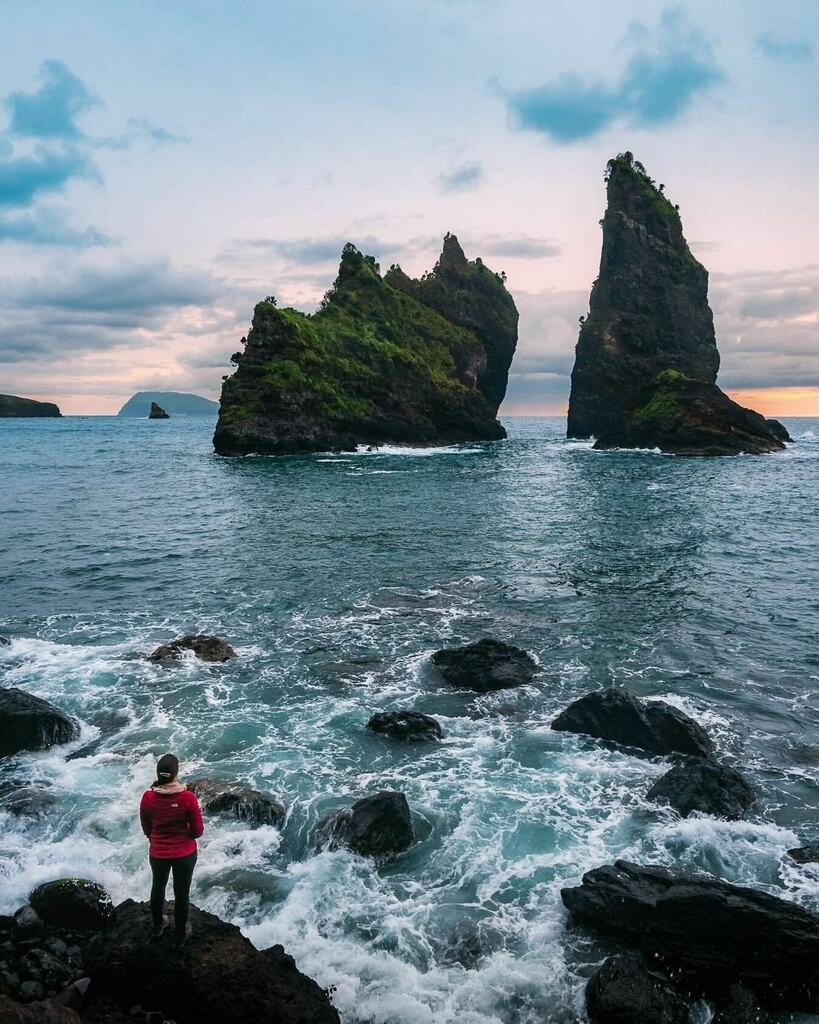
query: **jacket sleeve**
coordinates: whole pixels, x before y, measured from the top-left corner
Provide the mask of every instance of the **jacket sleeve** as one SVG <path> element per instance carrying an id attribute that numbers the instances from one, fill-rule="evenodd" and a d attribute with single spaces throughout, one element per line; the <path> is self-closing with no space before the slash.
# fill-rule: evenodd
<path id="1" fill-rule="evenodd" d="M 150 838 L 152 825 L 152 816 L 151 811 L 148 805 L 148 794 L 144 793 L 140 805 L 140 822 L 142 830 L 146 837 Z"/>
<path id="2" fill-rule="evenodd" d="M 186 817 L 190 836 L 195 839 L 201 837 L 204 829 L 202 816 L 200 806 L 197 797 L 190 791 L 189 796 Z"/>

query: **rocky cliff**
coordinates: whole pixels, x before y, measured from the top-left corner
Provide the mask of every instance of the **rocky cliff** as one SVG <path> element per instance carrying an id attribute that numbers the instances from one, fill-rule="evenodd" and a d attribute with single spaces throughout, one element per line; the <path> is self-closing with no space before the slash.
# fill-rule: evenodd
<path id="1" fill-rule="evenodd" d="M 787 430 L 732 402 L 716 386 L 719 359 L 712 313 L 707 299 L 708 272 L 692 255 L 684 237 L 679 212 L 629 152 L 610 160 L 607 171 L 607 208 L 603 221 L 603 242 L 599 276 L 592 287 L 588 316 L 582 320 L 572 377 L 567 433 L 571 437 L 598 437 L 598 447 L 653 447 L 690 454 L 734 454 L 740 451 L 757 453 L 782 449 Z M 697 427 L 697 437 L 686 436 L 689 419 L 680 413 L 689 397 L 698 404 L 690 422 Z M 670 390 L 667 370 L 677 375 Z M 674 406 L 673 423 L 664 415 Z M 693 383 L 681 388 L 682 379 Z"/>
<path id="2" fill-rule="evenodd" d="M 395 266 L 383 277 L 375 260 L 348 244 L 343 251 L 337 279 L 316 313 L 310 316 L 292 309 L 279 309 L 272 297 L 257 304 L 244 350 L 233 357 L 238 370 L 224 383 L 214 445 L 223 456 L 257 453 L 281 454 L 355 448 L 358 444 L 401 443 L 422 445 L 503 438 L 506 433 L 496 417 L 517 340 L 517 311 L 501 277 L 476 260 L 468 262 L 455 236 L 447 235 L 441 257 L 432 272 L 414 281 Z"/>
<path id="3" fill-rule="evenodd" d="M 8 395 L 0 394 L 0 417 L 60 417 L 61 413 L 59 408 L 56 404 L 48 402 L 42 402 L 31 399 Z"/>

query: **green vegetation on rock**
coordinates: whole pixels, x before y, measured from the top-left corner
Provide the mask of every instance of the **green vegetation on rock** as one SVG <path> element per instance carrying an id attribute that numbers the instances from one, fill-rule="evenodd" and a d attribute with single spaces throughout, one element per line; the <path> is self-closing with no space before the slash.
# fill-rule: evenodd
<path id="1" fill-rule="evenodd" d="M 491 333 L 494 325 L 473 296 L 484 298 L 484 275 L 489 275 L 508 315 L 509 306 L 514 312 L 514 338 L 503 371 L 503 391 L 516 335 L 517 314 L 500 278 L 476 262 L 470 264 L 450 242 L 451 260 L 460 255 L 459 277 L 452 275 L 444 258 L 421 282 L 413 282 L 396 267 L 383 278 L 376 261 L 349 244 L 343 250 L 337 279 L 314 315 L 278 306 L 270 299 L 257 303 L 244 351 L 233 358 L 238 370 L 224 382 L 219 422 L 213 443 L 221 454 L 309 451 L 391 441 L 425 444 L 449 441 L 499 438 L 505 435 L 496 418 L 497 405 L 482 390 L 490 359 L 479 329 Z M 444 314 L 449 301 L 478 323 L 472 328 Z M 420 296 L 432 286 L 441 288 L 435 307 Z"/>

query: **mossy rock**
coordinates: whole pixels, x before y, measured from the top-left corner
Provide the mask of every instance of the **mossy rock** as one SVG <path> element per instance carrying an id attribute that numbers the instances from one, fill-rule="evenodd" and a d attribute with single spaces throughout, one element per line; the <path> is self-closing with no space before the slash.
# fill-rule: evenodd
<path id="1" fill-rule="evenodd" d="M 30 895 L 29 902 L 45 923 L 54 927 L 70 929 L 99 929 L 106 925 L 113 915 L 113 902 L 107 890 L 98 883 L 80 878 L 62 878 L 39 885 Z"/>
<path id="2" fill-rule="evenodd" d="M 501 277 L 476 260 L 468 262 L 454 236 L 447 236 L 441 257 L 433 271 L 415 282 L 395 266 L 382 276 L 376 261 L 349 244 L 343 248 L 337 279 L 314 315 L 279 306 L 270 298 L 256 304 L 244 350 L 233 358 L 238 370 L 224 383 L 214 445 L 220 454 L 236 455 L 254 452 L 278 454 L 355 448 L 357 444 L 388 443 L 431 444 L 500 439 L 506 434 L 496 417 L 517 340 L 517 311 Z"/>

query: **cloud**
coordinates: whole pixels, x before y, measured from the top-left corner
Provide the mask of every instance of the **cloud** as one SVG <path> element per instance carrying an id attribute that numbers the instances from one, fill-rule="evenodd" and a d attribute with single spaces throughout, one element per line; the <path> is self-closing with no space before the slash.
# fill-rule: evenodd
<path id="1" fill-rule="evenodd" d="M 467 191 L 478 187 L 486 175 L 483 166 L 479 161 L 470 161 L 455 167 L 452 171 L 439 174 L 437 181 L 439 189 L 444 192 Z"/>
<path id="2" fill-rule="evenodd" d="M 62 61 L 48 60 L 41 65 L 39 73 L 40 85 L 34 92 L 15 91 L 5 99 L 10 119 L 4 137 L 0 135 L 0 208 L 21 209 L 34 208 L 42 196 L 64 192 L 72 181 L 91 180 L 102 183 L 103 178 L 94 158 L 95 150 L 127 148 L 137 138 L 159 144 L 184 140 L 144 119 L 130 118 L 127 133 L 119 138 L 93 138 L 80 129 L 78 118 L 102 104 Z M 92 227 L 80 230 L 69 227 L 62 211 L 34 209 L 32 215 L 9 218 L 0 214 L 0 241 L 37 245 L 83 247 L 110 243 L 108 236 Z M 34 148 L 17 155 L 11 140 L 26 147 L 34 139 Z"/>
<path id="3" fill-rule="evenodd" d="M 514 125 L 522 129 L 540 132 L 561 143 L 569 143 L 592 137 L 610 126 L 621 123 L 631 127 L 652 128 L 674 122 L 689 108 L 697 96 L 723 80 L 724 76 L 705 37 L 687 22 L 681 9 L 673 8 L 663 13 L 655 33 L 639 22 L 632 25 L 627 42 L 634 50 L 618 80 L 612 83 L 584 79 L 575 74 L 565 74 L 540 87 L 509 92 L 504 97 Z"/>
<path id="4" fill-rule="evenodd" d="M 755 39 L 755 49 L 766 58 L 781 63 L 808 63 L 814 60 L 814 48 L 812 43 L 806 39 L 777 37 L 770 33 L 764 33 Z"/>
<path id="5" fill-rule="evenodd" d="M 736 388 L 819 385 L 819 266 L 808 266 L 775 271 L 712 275 L 711 299 L 714 310 L 722 362 L 719 382 L 723 387 Z"/>
<path id="6" fill-rule="evenodd" d="M 38 146 L 32 155 L 0 160 L 0 207 L 28 207 L 43 193 L 62 192 L 70 181 L 77 179 L 103 180 L 94 162 L 87 155 L 72 147 L 59 151 L 50 150 Z"/>
<path id="7" fill-rule="evenodd" d="M 225 285 L 208 274 L 177 269 L 164 260 L 141 264 L 122 263 L 107 267 L 84 266 L 38 279 L 1 281 L 3 315 L 0 330 L 0 362 L 50 359 L 69 351 L 96 351 L 123 346 L 143 346 L 153 344 L 166 333 L 204 333 L 213 327 L 212 308 L 225 293 Z M 184 317 L 194 316 L 194 324 L 186 324 Z"/>
<path id="8" fill-rule="evenodd" d="M 501 258 L 526 259 L 534 259 L 553 258 L 559 255 L 562 250 L 561 246 L 549 239 L 530 237 L 517 237 L 515 238 L 490 238 L 476 242 L 471 246 L 482 255 L 496 256 Z"/>
<path id="9" fill-rule="evenodd" d="M 133 140 L 144 139 L 156 144 L 167 144 L 188 143 L 189 139 L 184 136 L 175 134 L 143 118 L 130 117 L 127 122 L 129 133 L 123 141 L 126 146 Z"/>
<path id="10" fill-rule="evenodd" d="M 63 62 L 56 60 L 45 60 L 41 66 L 39 74 L 41 82 L 40 88 L 34 93 L 12 92 L 6 101 L 10 116 L 9 132 L 14 135 L 43 139 L 74 140 L 81 139 L 83 135 L 76 122 L 77 117 L 100 104 L 79 78 L 74 75 Z"/>
<path id="11" fill-rule="evenodd" d="M 42 208 L 30 213 L 14 217 L 0 215 L 0 242 L 15 242 L 33 245 L 83 248 L 113 244 L 113 239 L 90 227 L 79 230 L 70 226 L 63 210 L 52 208 Z"/>

